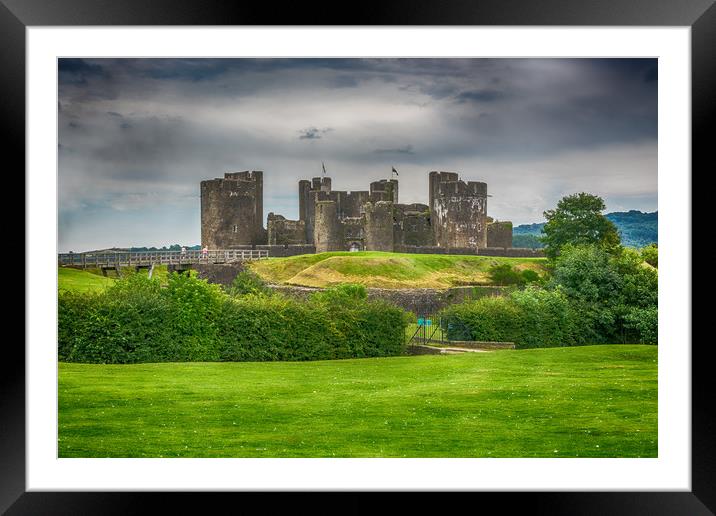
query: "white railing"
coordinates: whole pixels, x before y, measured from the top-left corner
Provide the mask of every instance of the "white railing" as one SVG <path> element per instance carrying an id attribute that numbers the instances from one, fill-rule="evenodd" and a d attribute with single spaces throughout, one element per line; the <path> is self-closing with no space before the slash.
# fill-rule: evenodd
<path id="1" fill-rule="evenodd" d="M 210 250 L 206 253 L 199 250 L 186 250 L 185 252 L 179 251 L 122 252 L 88 253 L 58 253 L 58 266 L 73 266 L 85 268 L 97 268 L 102 267 L 155 265 L 160 264 L 175 265 L 201 263 L 225 263 L 268 258 L 268 250 Z"/>

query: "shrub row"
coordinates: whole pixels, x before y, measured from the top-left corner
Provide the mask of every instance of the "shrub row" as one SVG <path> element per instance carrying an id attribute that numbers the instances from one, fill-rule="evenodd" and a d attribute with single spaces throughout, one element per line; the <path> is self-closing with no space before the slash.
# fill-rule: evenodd
<path id="1" fill-rule="evenodd" d="M 548 290 L 535 287 L 528 287 L 524 290 L 514 291 L 509 296 L 487 297 L 447 307 L 440 312 L 441 322 L 449 340 L 465 340 L 514 342 L 518 348 L 549 347 L 572 345 L 582 343 L 579 317 L 564 294 L 557 290 Z"/>
<path id="2" fill-rule="evenodd" d="M 594 246 L 577 246 L 565 245 L 556 261 L 553 276 L 544 289 L 533 285 L 500 298 L 484 298 L 446 308 L 440 313 L 443 327 L 449 339 L 460 340 L 509 341 L 522 348 L 611 343 L 635 343 L 656 344 L 658 340 L 658 273 L 656 269 L 643 263 L 643 258 L 638 252 L 622 248 L 609 252 Z"/>
<path id="3" fill-rule="evenodd" d="M 58 353 L 60 361 L 98 363 L 124 363 L 182 361 L 244 361 L 311 360 L 400 355 L 403 351 L 406 316 L 402 309 L 377 301 L 367 301 L 364 290 L 337 289 L 303 302 L 277 295 L 253 294 L 233 296 L 225 293 L 217 286 L 195 278 L 172 273 L 166 288 L 142 275 L 133 275 L 119 281 L 101 294 L 63 293 L 59 295 L 59 330 Z"/>

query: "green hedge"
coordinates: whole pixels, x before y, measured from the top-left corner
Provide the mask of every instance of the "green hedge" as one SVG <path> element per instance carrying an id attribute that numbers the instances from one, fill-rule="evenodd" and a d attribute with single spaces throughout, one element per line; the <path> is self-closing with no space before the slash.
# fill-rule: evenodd
<path id="1" fill-rule="evenodd" d="M 518 348 L 550 347 L 580 344 L 577 330 L 578 318 L 565 295 L 559 291 L 552 291 L 529 286 L 524 290 L 512 292 L 510 295 L 501 297 L 487 297 L 450 306 L 442 310 L 439 315 L 448 340 L 462 340 L 514 342 Z"/>
<path id="2" fill-rule="evenodd" d="M 380 302 L 368 301 L 357 288 L 330 291 L 305 302 L 274 295 L 228 295 L 215 285 L 187 276 L 172 274 L 165 289 L 158 282 L 138 274 L 119 280 L 116 284 L 99 294 L 64 293 L 59 294 L 59 330 L 58 353 L 60 361 L 98 363 L 127 363 L 181 361 L 244 361 L 309 360 L 400 355 L 403 351 L 406 316 L 402 309 Z"/>

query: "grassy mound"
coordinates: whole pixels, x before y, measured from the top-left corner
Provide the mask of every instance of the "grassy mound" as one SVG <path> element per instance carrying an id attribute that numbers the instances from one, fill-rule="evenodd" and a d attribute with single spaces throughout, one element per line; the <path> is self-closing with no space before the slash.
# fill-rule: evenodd
<path id="1" fill-rule="evenodd" d="M 272 283 L 314 287 L 326 287 L 344 283 L 356 283 L 379 288 L 445 288 L 464 285 L 490 285 L 488 271 L 491 266 L 506 263 L 518 270 L 531 269 L 541 274 L 545 272 L 546 258 L 515 258 L 455 255 L 409 254 L 378 252 L 330 252 L 311 255 L 302 255 L 284 258 L 272 258 L 251 263 L 250 268 L 264 280 Z"/>
<path id="2" fill-rule="evenodd" d="M 427 356 L 361 359 L 315 362 L 239 363 L 179 363 L 127 365 L 59 364 L 59 457 L 657 457 L 657 348 L 653 346 L 612 345 Z"/>

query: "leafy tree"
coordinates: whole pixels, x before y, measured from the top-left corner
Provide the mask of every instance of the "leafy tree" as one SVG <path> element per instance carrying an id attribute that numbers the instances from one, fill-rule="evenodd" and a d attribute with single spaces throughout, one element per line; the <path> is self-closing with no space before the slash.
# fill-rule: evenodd
<path id="1" fill-rule="evenodd" d="M 547 221 L 544 227 L 542 240 L 545 245 L 545 253 L 550 259 L 555 259 L 564 245 L 569 244 L 577 245 L 584 244 L 594 244 L 608 250 L 615 250 L 619 248 L 620 240 L 619 234 L 615 225 L 602 214 L 606 207 L 601 197 L 581 192 L 576 194 L 564 197 L 559 201 L 556 209 L 545 211 L 544 215 Z"/>
<path id="2" fill-rule="evenodd" d="M 656 243 L 653 243 L 641 249 L 641 255 L 642 259 L 653 267 L 658 268 L 658 247 Z"/>
<path id="3" fill-rule="evenodd" d="M 620 342 L 633 341 L 652 342 L 656 333 L 656 312 L 658 304 L 658 272 L 644 263 L 638 251 L 621 247 L 619 252 L 610 252 L 595 245 L 566 245 L 562 248 L 561 254 L 557 257 L 551 287 L 562 289 L 573 302 L 584 321 L 583 327 L 591 342 Z"/>

